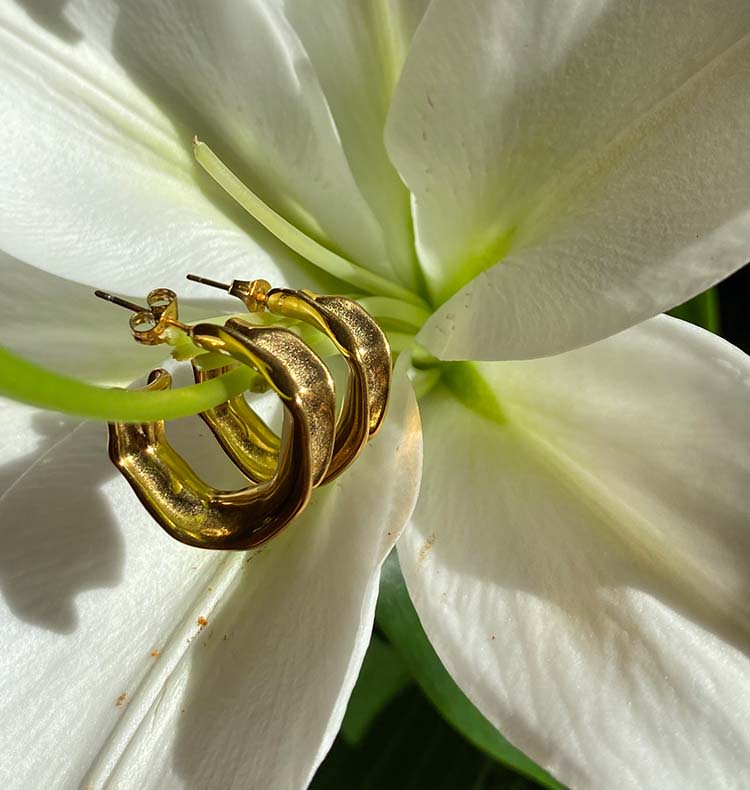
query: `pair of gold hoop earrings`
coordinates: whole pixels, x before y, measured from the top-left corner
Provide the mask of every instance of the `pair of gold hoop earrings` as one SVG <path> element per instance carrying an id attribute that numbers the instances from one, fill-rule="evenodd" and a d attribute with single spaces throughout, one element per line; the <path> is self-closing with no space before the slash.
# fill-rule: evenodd
<path id="1" fill-rule="evenodd" d="M 109 455 L 150 514 L 170 536 L 189 545 L 208 549 L 247 550 L 263 544 L 286 526 L 306 507 L 314 488 L 332 481 L 350 466 L 382 424 L 386 412 L 391 378 L 391 355 L 386 337 L 372 317 L 357 302 L 341 296 L 319 296 L 307 291 L 273 288 L 266 280 L 234 281 L 229 285 L 188 274 L 188 279 L 223 289 L 241 299 L 250 312 L 268 311 L 276 316 L 301 321 L 323 332 L 333 343 L 348 365 L 348 379 L 338 419 L 334 384 L 329 370 L 311 348 L 291 330 L 275 326 L 257 326 L 238 318 L 229 318 L 223 326 L 207 323 L 188 325 L 179 320 L 177 295 L 165 287 L 150 292 L 147 309 L 98 290 L 95 295 L 135 311 L 129 322 L 134 340 L 147 345 L 166 343 L 175 332 L 184 332 L 198 349 L 227 357 L 227 365 L 207 370 L 192 362 L 196 383 L 218 376 L 238 364 L 251 366 L 281 398 L 285 410 L 281 435 L 277 436 L 240 395 L 201 414 L 221 447 L 248 480 L 248 486 L 238 491 L 219 490 L 204 483 L 169 443 L 162 422 L 109 424 Z M 173 381 L 167 371 L 158 368 L 150 373 L 145 390 L 167 390 Z"/>

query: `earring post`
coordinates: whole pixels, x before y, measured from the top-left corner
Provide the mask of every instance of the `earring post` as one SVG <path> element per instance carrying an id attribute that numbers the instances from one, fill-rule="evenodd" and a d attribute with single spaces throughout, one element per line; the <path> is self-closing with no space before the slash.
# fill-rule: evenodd
<path id="1" fill-rule="evenodd" d="M 146 308 L 113 295 L 101 290 L 95 290 L 94 295 L 102 299 L 135 312 L 141 312 L 146 311 Z"/>
<path id="2" fill-rule="evenodd" d="M 198 276 L 194 274 L 187 274 L 186 278 L 191 281 L 228 291 L 232 288 L 231 284 L 226 284 L 210 279 Z"/>

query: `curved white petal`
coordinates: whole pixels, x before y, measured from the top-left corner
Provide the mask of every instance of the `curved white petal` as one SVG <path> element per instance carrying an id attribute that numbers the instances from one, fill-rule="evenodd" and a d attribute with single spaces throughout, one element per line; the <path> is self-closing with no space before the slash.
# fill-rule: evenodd
<path id="1" fill-rule="evenodd" d="M 479 366 L 491 387 L 478 402 L 495 421 L 468 410 L 445 388 L 424 403 L 425 477 L 419 505 L 398 546 L 404 575 L 427 633 L 456 681 L 501 732 L 565 783 L 575 787 L 662 788 L 737 787 L 750 781 L 747 756 L 750 745 L 750 458 L 750 358 L 722 340 L 674 319 L 658 318 L 595 345 L 550 359 Z"/>
<path id="2" fill-rule="evenodd" d="M 197 133 L 237 167 L 237 173 L 283 215 L 360 264 L 385 274 L 392 274 L 380 228 L 354 180 L 319 79 L 297 33 L 274 0 L 249 3 L 238 0 L 226 0 L 212 5 L 196 0 L 171 0 L 157 4 L 144 0 L 121 4 L 113 48 L 115 56 L 148 92 L 158 96 L 183 123 L 192 123 Z M 319 15 L 319 8 L 308 6 L 307 15 Z"/>
<path id="3" fill-rule="evenodd" d="M 428 0 L 380 0 L 364 3 L 352 3 L 348 0 L 334 0 L 326 3 L 324 12 L 315 8 L 305 0 L 279 0 L 279 5 L 299 36 L 323 89 L 353 173 L 386 238 L 389 259 L 403 281 L 415 286 L 417 282 L 408 192 L 387 155 L 384 142 L 384 131 L 387 112 L 415 30 L 428 4 Z"/>
<path id="4" fill-rule="evenodd" d="M 437 302 L 446 302 L 424 329 L 421 340 L 437 355 L 447 359 L 514 359 L 552 354 L 598 340 L 684 301 L 745 263 L 750 256 L 750 162 L 745 130 L 750 122 L 750 6 L 743 0 L 706 0 L 639 4 L 602 0 L 573 0 L 558 3 L 475 0 L 460 4 L 438 0 L 429 9 L 417 33 L 392 105 L 387 131 L 388 151 L 413 193 L 418 251 Z"/>
<path id="5" fill-rule="evenodd" d="M 76 377 L 103 384 L 127 385 L 170 358 L 169 346 L 148 347 L 138 344 L 132 338 L 128 323 L 130 313 L 94 297 L 94 289 L 26 264 L 0 251 L 0 270 L 2 274 L 2 288 L 0 292 L 0 345 L 43 366 Z M 191 322 L 214 317 L 222 312 L 237 313 L 237 302 L 233 300 L 187 299 L 179 298 L 182 319 Z M 145 305 L 145 292 L 151 287 L 143 282 L 141 293 L 124 295 L 135 303 Z"/>
<path id="6" fill-rule="evenodd" d="M 335 483 L 317 493 L 313 503 L 297 522 L 257 554 L 215 553 L 186 548 L 168 538 L 145 514 L 127 485 L 106 461 L 106 433 L 103 427 L 84 423 L 33 465 L 14 459 L 20 476 L 0 500 L 3 546 L 0 574 L 4 604 L 3 625 L 5 690 L 0 701 L 4 740 L 0 782 L 4 788 L 104 786 L 149 788 L 240 787 L 287 788 L 305 786 L 335 736 L 370 636 L 381 563 L 414 507 L 421 469 L 421 439 L 416 401 L 405 375 L 399 370 L 388 420 L 358 463 Z M 215 447 L 211 442 L 199 459 L 218 485 Z M 195 451 L 197 422 L 171 425 Z"/>
<path id="7" fill-rule="evenodd" d="M 144 347 L 134 342 L 127 323 L 129 314 L 95 298 L 92 289 L 50 274 L 23 263 L 0 251 L 0 269 L 2 280 L 0 291 L 0 345 L 43 366 L 72 376 L 114 385 L 127 384 L 163 362 L 169 355 L 169 347 Z"/>
<path id="8" fill-rule="evenodd" d="M 0 496 L 26 472 L 31 464 L 78 425 L 78 421 L 59 414 L 43 412 L 31 406 L 0 399 L 0 433 L 3 437 L 3 442 L 0 446 Z"/>
<path id="9" fill-rule="evenodd" d="M 318 275 L 239 209 L 192 160 L 192 136 L 198 131 L 218 143 L 245 128 L 244 145 L 264 166 L 263 177 L 284 185 L 287 199 L 312 216 L 322 207 L 329 214 L 337 212 L 339 226 L 357 227 L 362 245 L 370 245 L 367 221 L 357 217 L 358 198 L 320 93 L 305 92 L 305 60 L 288 40 L 292 33 L 277 34 L 253 18 L 264 14 L 257 4 L 227 3 L 219 7 L 195 3 L 177 5 L 76 1 L 35 13 L 26 13 L 25 4 L 7 1 L 0 6 L 0 100 L 6 153 L 0 187 L 0 244 L 7 252 L 40 268 L 90 284 L 134 293 L 155 285 L 179 286 L 181 293 L 206 293 L 206 289 L 184 284 L 184 273 L 194 268 L 216 278 L 264 277 L 276 283 L 319 284 Z M 266 58 L 265 70 L 237 55 L 241 45 L 251 58 Z M 348 215 L 341 209 L 344 202 L 352 207 Z"/>

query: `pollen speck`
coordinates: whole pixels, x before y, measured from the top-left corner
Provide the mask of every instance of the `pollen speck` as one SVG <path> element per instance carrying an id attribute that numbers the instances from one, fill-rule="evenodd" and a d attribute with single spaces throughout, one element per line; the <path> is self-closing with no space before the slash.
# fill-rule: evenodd
<path id="1" fill-rule="evenodd" d="M 419 553 L 418 563 L 422 563 L 433 546 L 436 539 L 436 535 L 433 531 L 425 541 Z"/>

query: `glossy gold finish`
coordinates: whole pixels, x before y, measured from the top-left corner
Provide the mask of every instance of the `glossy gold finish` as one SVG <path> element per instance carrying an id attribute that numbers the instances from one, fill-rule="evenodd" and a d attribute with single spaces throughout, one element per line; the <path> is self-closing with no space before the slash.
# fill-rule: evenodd
<path id="1" fill-rule="evenodd" d="M 228 320 L 224 327 L 201 323 L 192 328 L 179 321 L 176 295 L 168 289 L 156 289 L 149 294 L 146 308 L 97 290 L 96 295 L 134 311 L 130 324 L 134 339 L 148 346 L 173 341 L 179 332 L 187 333 L 198 348 L 227 357 L 227 365 L 207 372 L 193 365 L 196 382 L 212 378 L 239 364 L 251 365 L 279 395 L 285 408 L 281 439 L 257 415 L 241 395 L 201 415 L 231 459 L 249 477 L 249 485 L 238 491 L 219 490 L 204 483 L 168 442 L 163 422 L 137 424 L 111 423 L 109 430 L 109 454 L 154 519 L 175 539 L 200 548 L 242 550 L 257 547 L 278 533 L 305 507 L 315 486 L 333 479 L 349 466 L 381 425 L 386 411 L 391 372 L 390 350 L 386 338 L 373 319 L 356 302 L 342 297 L 318 296 L 305 291 L 274 289 L 264 280 L 234 281 L 230 286 L 190 275 L 192 279 L 225 289 L 242 300 L 251 312 L 263 310 L 314 326 L 330 338 L 349 366 L 347 387 L 338 421 L 333 380 L 320 359 L 292 332 L 279 328 L 253 326 L 237 318 Z M 172 379 L 165 370 L 153 371 L 146 389 L 170 388 Z"/>
<path id="2" fill-rule="evenodd" d="M 265 280 L 239 281 L 225 284 L 188 274 L 188 279 L 226 290 L 243 301 L 251 312 L 265 309 L 276 315 L 304 322 L 313 326 L 328 336 L 345 359 L 349 370 L 347 387 L 337 425 L 332 461 L 322 483 L 330 482 L 343 472 L 357 457 L 370 437 L 377 432 L 384 418 L 387 405 L 391 373 L 390 349 L 384 334 L 369 314 L 353 300 L 336 296 L 318 296 L 309 292 L 273 288 Z M 245 418 L 247 408 L 243 399 L 236 399 L 202 415 L 226 451 L 247 475 L 254 479 L 262 479 L 267 466 L 257 463 L 258 447 L 263 444 L 263 437 L 256 432 L 254 424 Z M 240 459 L 250 461 L 244 466 Z M 205 378 L 211 374 L 198 374 Z"/>
<path id="3" fill-rule="evenodd" d="M 146 508 L 171 536 L 184 543 L 202 548 L 240 550 L 256 547 L 275 535 L 303 509 L 309 499 L 313 485 L 324 477 L 331 461 L 335 428 L 335 392 L 330 374 L 320 360 L 297 336 L 285 329 L 254 327 L 233 319 L 224 327 L 201 323 L 189 329 L 191 340 L 205 350 L 226 355 L 236 362 L 253 366 L 279 395 L 285 408 L 284 420 L 275 470 L 267 481 L 236 491 L 219 490 L 205 484 L 166 440 L 163 422 L 139 424 L 114 423 L 110 425 L 109 455 L 126 478 Z M 160 369 L 152 374 L 148 389 L 164 389 L 171 385 L 170 375 Z"/>
<path id="4" fill-rule="evenodd" d="M 209 427 L 219 442 L 225 452 L 247 477 L 258 482 L 270 479 L 273 475 L 277 465 L 280 446 L 279 438 L 275 434 L 248 404 L 243 395 L 239 395 L 212 409 L 203 412 L 199 415 Z M 193 363 L 194 380 L 198 383 L 212 379 L 227 372 L 231 368 L 227 367 L 203 370 Z"/>

